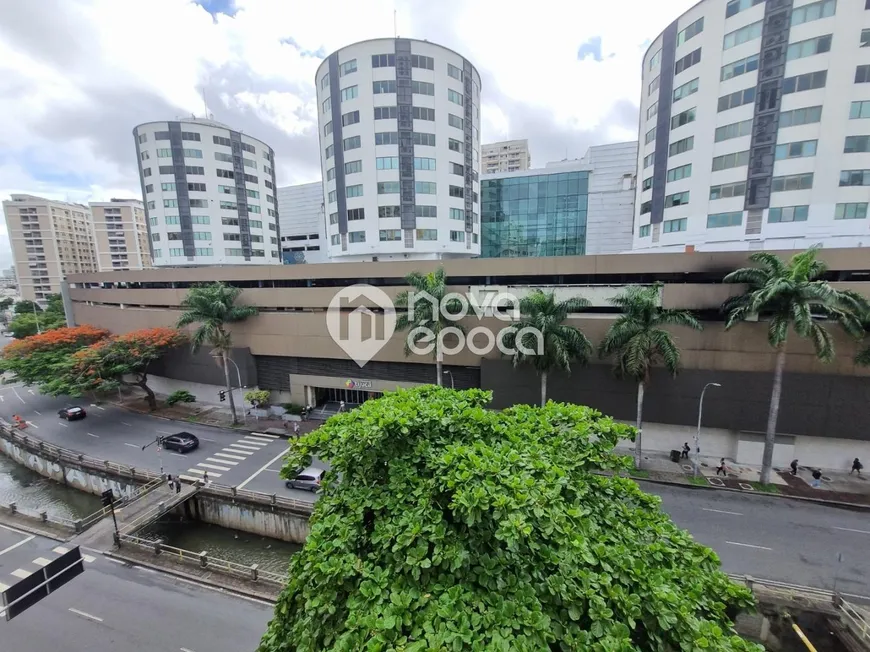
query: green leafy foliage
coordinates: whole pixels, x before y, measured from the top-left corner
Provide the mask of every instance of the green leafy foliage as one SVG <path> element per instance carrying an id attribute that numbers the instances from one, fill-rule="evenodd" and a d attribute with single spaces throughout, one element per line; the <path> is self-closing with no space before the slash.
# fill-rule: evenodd
<path id="1" fill-rule="evenodd" d="M 49 313 L 40 313 L 36 316 L 31 313 L 23 313 L 15 316 L 9 323 L 8 327 L 16 339 L 21 339 L 35 335 L 41 331 L 44 332 L 64 327 L 66 326 L 66 321 L 63 314 Z"/>
<path id="2" fill-rule="evenodd" d="M 288 414 L 297 415 L 301 415 L 303 410 L 303 406 L 292 403 L 284 403 L 280 405 L 286 410 Z"/>
<path id="3" fill-rule="evenodd" d="M 103 340 L 109 336 L 108 331 L 87 325 L 76 327 L 62 327 L 18 339 L 5 346 L 0 353 L 0 370 L 14 372 L 16 380 L 27 385 L 37 385 L 42 389 L 59 377 L 67 374 L 72 362 L 72 355 L 85 348 Z"/>
<path id="4" fill-rule="evenodd" d="M 646 494 L 629 478 L 593 474 L 596 469 L 630 470 L 630 461 L 613 453 L 617 440 L 633 437 L 634 430 L 587 407 L 549 402 L 544 408 L 519 405 L 496 413 L 485 408 L 492 394 L 480 390 L 456 391 L 427 386 L 392 393 L 335 417 L 294 444 L 282 473 L 286 477 L 316 454 L 331 464 L 304 549 L 291 558 L 288 580 L 260 646 L 259 652 L 567 650 L 761 650 L 735 635 L 730 618 L 753 605 L 751 594 L 720 573 L 718 556 L 672 524 L 657 498 Z"/>
<path id="5" fill-rule="evenodd" d="M 256 407 L 263 407 L 268 405 L 270 400 L 271 394 L 268 390 L 252 390 L 244 394 L 244 399 Z"/>
<path id="6" fill-rule="evenodd" d="M 176 390 L 166 398 L 165 402 L 168 407 L 179 403 L 190 403 L 195 402 L 196 398 L 192 393 L 187 390 Z"/>
<path id="7" fill-rule="evenodd" d="M 31 314 L 34 312 L 39 313 L 43 312 L 41 307 L 36 303 L 30 300 L 21 300 L 14 305 L 14 312 L 16 315 L 27 314 Z"/>

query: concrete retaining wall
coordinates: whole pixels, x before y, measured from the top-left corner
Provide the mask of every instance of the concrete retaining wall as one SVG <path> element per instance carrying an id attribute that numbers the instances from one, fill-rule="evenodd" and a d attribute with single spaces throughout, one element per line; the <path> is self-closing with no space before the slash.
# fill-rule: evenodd
<path id="1" fill-rule="evenodd" d="M 240 501 L 231 502 L 224 498 L 213 498 L 202 495 L 198 495 L 193 498 L 195 518 L 204 522 L 245 532 L 252 533 L 293 543 L 304 544 L 310 530 L 307 516 L 298 515 L 283 509 Z"/>
<path id="2" fill-rule="evenodd" d="M 112 474 L 103 474 L 93 470 L 79 467 L 67 461 L 59 462 L 24 448 L 15 443 L 5 439 L 0 439 L 0 451 L 11 459 L 43 476 L 61 483 L 92 494 L 99 495 L 106 489 L 111 488 L 115 496 L 129 497 L 138 486 L 133 480 L 121 478 Z"/>

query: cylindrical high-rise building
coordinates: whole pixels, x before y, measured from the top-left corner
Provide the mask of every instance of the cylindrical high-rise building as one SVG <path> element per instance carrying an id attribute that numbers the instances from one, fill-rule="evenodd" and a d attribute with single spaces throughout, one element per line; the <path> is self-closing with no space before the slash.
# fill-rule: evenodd
<path id="1" fill-rule="evenodd" d="M 154 266 L 281 264 L 279 227 L 273 150 L 265 143 L 217 122 L 194 118 L 177 121 L 145 123 L 136 127 L 133 132 L 145 205 Z"/>
<path id="2" fill-rule="evenodd" d="M 634 240 L 633 249 L 665 251 L 693 246 L 699 250 L 796 249 L 818 244 L 828 247 L 869 246 L 868 209 L 870 190 L 870 6 L 866 0 L 702 0 L 673 22 L 653 42 L 644 56 Z"/>
<path id="3" fill-rule="evenodd" d="M 362 41 L 334 52 L 319 66 L 315 80 L 318 100 L 319 130 L 329 257 L 339 261 L 426 259 L 479 255 L 480 75 L 468 60 L 452 50 L 424 41 L 401 38 Z"/>

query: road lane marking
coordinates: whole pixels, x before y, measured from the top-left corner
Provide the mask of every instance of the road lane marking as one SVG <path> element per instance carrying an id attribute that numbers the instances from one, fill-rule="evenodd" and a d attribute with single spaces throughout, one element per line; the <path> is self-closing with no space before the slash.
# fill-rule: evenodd
<path id="1" fill-rule="evenodd" d="M 103 622 L 103 619 L 98 617 L 76 609 L 74 608 L 69 608 L 68 610 L 73 613 L 82 617 L 98 622 Z"/>
<path id="2" fill-rule="evenodd" d="M 200 469 L 195 468 L 191 468 L 187 470 L 190 473 L 195 473 L 200 475 L 204 475 L 205 471 Z M 199 478 L 196 479 L 199 480 Z"/>
<path id="3" fill-rule="evenodd" d="M 866 534 L 870 534 L 870 531 L 848 528 L 835 527 L 832 529 L 857 533 Z"/>
<path id="4" fill-rule="evenodd" d="M 31 535 L 26 537 L 25 539 L 9 546 L 1 551 L 0 552 L 0 556 L 18 547 L 27 543 L 36 537 Z M 9 529 L 14 532 L 21 534 L 24 534 L 17 530 L 13 530 L 10 528 L 3 528 L 5 529 Z"/>
<path id="5" fill-rule="evenodd" d="M 231 445 L 234 447 L 250 450 L 248 451 L 255 452 L 261 450 L 262 447 L 248 443 L 242 442 L 238 442 Z"/>
<path id="6" fill-rule="evenodd" d="M 9 586 L 0 582 L 0 593 L 4 592 L 5 590 L 9 588 Z"/>
<path id="7" fill-rule="evenodd" d="M 120 423 L 123 425 L 130 427 L 132 427 L 132 425 L 126 422 L 121 421 Z"/>
<path id="8" fill-rule="evenodd" d="M 730 511 L 720 510 L 709 508 L 702 508 L 703 511 L 705 511 L 725 514 L 742 516 L 744 514 L 735 512 Z"/>
<path id="9" fill-rule="evenodd" d="M 220 471 L 227 471 L 231 470 L 230 467 L 220 466 L 203 462 L 196 465 L 206 469 L 212 469 Z"/>
<path id="10" fill-rule="evenodd" d="M 750 544 L 736 542 L 730 541 L 726 541 L 725 543 L 738 546 L 765 550 L 772 551 L 772 548 Z"/>
<path id="11" fill-rule="evenodd" d="M 89 432 L 85 433 L 89 436 L 96 438 L 99 438 L 99 436 L 95 434 Z"/>
<path id="12" fill-rule="evenodd" d="M 121 565 L 125 565 L 126 567 L 126 562 L 122 560 L 111 558 L 113 557 L 105 557 L 108 561 Z"/>
<path id="13" fill-rule="evenodd" d="M 139 449 L 141 449 L 141 446 L 129 443 L 125 443 L 125 445 L 131 447 Z"/>
<path id="14" fill-rule="evenodd" d="M 94 407 L 95 407 L 100 410 L 105 411 L 106 408 L 99 406 L 100 405 L 91 404 L 93 408 Z"/>
<path id="15" fill-rule="evenodd" d="M 62 423 L 63 422 L 58 422 L 58 425 L 64 427 L 68 427 L 68 424 Z"/>
<path id="16" fill-rule="evenodd" d="M 23 536 L 28 536 L 28 533 L 24 531 L 15 528 L 2 524 L 0 524 L 0 528 L 10 531 L 14 532 Z"/>
<path id="17" fill-rule="evenodd" d="M 183 480 L 186 481 L 191 482 L 195 482 L 199 480 L 199 478 L 182 474 L 181 473 L 178 477 Z"/>
<path id="18" fill-rule="evenodd" d="M 243 454 L 247 456 L 253 455 L 254 451 L 247 450 L 237 449 L 230 447 L 226 447 L 221 450 L 236 454 Z"/>
<path id="19" fill-rule="evenodd" d="M 243 461 L 248 459 L 244 457 L 239 455 L 234 455 L 226 453 L 220 452 L 218 453 L 213 453 L 216 457 L 233 459 L 234 460 Z"/>
<path id="20" fill-rule="evenodd" d="M 238 464 L 237 462 L 218 458 L 210 457 L 205 459 L 206 461 L 221 464 L 228 464 L 234 466 Z"/>
<path id="21" fill-rule="evenodd" d="M 32 395 L 35 395 L 34 391 L 31 389 L 26 390 Z"/>
<path id="22" fill-rule="evenodd" d="M 246 441 L 251 441 L 255 443 L 262 443 L 267 444 L 272 443 L 273 440 L 266 439 L 254 436 L 249 436 L 242 438 Z"/>
<path id="23" fill-rule="evenodd" d="M 180 457 L 184 457 L 186 456 L 180 453 L 172 452 L 171 455 Z"/>
<path id="24" fill-rule="evenodd" d="M 82 553 L 82 558 L 85 562 L 90 563 L 94 562 L 95 561 L 95 557 Z"/>
<path id="25" fill-rule="evenodd" d="M 265 469 L 265 471 L 270 472 L 280 473 L 281 469 Z"/>
<path id="26" fill-rule="evenodd" d="M 36 410 L 34 410 L 34 411 L 37 415 L 42 416 L 42 413 Z"/>
<path id="27" fill-rule="evenodd" d="M 28 578 L 31 574 L 29 571 L 21 569 L 17 569 L 11 572 L 12 575 L 21 579 Z"/>
<path id="28" fill-rule="evenodd" d="M 207 441 L 212 443 L 216 443 L 216 440 L 204 437 L 199 437 L 199 439 L 203 441 Z"/>
<path id="29" fill-rule="evenodd" d="M 194 652 L 194 651 L 187 648 L 181 647 L 180 650 L 180 652 Z"/>
<path id="30" fill-rule="evenodd" d="M 241 489 L 262 472 L 272 465 L 276 461 L 287 454 L 287 450 L 283 450 L 276 456 L 262 467 L 256 472 L 237 486 L 237 489 Z"/>
<path id="31" fill-rule="evenodd" d="M 26 423 L 30 426 L 34 428 L 39 429 L 39 427 L 31 421 L 26 421 Z"/>
<path id="32" fill-rule="evenodd" d="M 252 432 L 251 435 L 252 435 L 265 438 L 274 439 L 280 439 L 280 436 L 269 434 L 256 432 Z"/>
<path id="33" fill-rule="evenodd" d="M 12 389 L 16 396 L 22 403 L 26 403 L 26 401 L 20 396 L 15 388 L 15 387 L 10 388 Z"/>
<path id="34" fill-rule="evenodd" d="M 40 558 L 34 559 L 32 563 L 41 567 L 43 567 L 49 564 L 50 562 L 51 561 L 42 557 L 38 557 Z"/>
<path id="35" fill-rule="evenodd" d="M 61 546 L 58 546 L 53 549 L 53 553 L 54 552 L 61 555 L 66 553 L 69 552 L 69 549 L 65 547 Z"/>
<path id="36" fill-rule="evenodd" d="M 5 398 L 4 398 L 1 393 L 0 396 L 0 402 L 5 402 Z"/>

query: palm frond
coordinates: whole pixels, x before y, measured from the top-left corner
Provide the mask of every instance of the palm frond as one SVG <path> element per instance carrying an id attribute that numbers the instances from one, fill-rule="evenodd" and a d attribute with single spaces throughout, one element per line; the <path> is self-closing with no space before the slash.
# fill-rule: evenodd
<path id="1" fill-rule="evenodd" d="M 858 352 L 855 357 L 855 363 L 861 366 L 870 366 L 870 346 L 867 346 Z"/>

